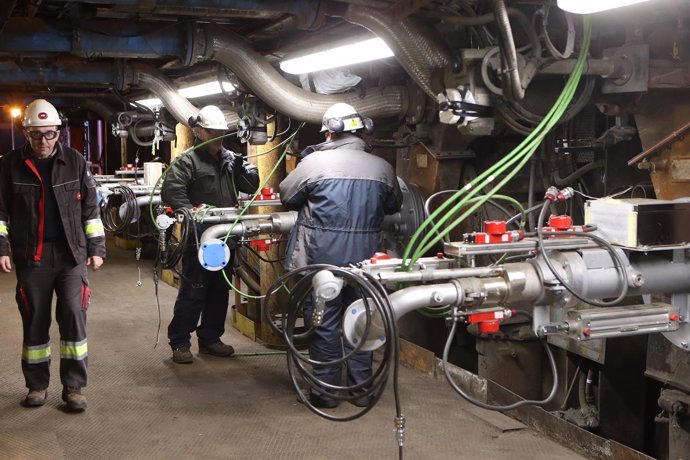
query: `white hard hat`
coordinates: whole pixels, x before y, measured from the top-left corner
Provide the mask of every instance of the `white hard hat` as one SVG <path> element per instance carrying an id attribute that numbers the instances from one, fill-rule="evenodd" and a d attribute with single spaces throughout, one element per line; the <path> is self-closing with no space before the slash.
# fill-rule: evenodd
<path id="1" fill-rule="evenodd" d="M 321 132 L 328 131 L 338 133 L 338 132 L 355 131 L 364 128 L 365 126 L 362 118 L 352 105 L 344 103 L 336 103 L 326 110 L 323 117 Z"/>
<path id="2" fill-rule="evenodd" d="M 37 99 L 26 106 L 22 120 L 22 126 L 26 128 L 31 127 L 58 126 L 56 127 L 61 128 L 63 121 L 55 107 L 50 103 L 43 99 Z"/>
<path id="3" fill-rule="evenodd" d="M 228 130 L 227 122 L 223 113 L 217 106 L 209 105 L 202 108 L 196 118 L 195 123 L 190 123 L 191 126 L 198 126 L 212 130 L 220 130 L 224 131 Z"/>

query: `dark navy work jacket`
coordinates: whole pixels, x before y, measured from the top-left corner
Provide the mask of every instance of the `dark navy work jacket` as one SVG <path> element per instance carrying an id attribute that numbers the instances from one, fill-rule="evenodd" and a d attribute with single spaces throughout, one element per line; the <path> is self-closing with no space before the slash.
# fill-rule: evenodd
<path id="1" fill-rule="evenodd" d="M 311 153 L 302 160 L 280 185 L 281 200 L 288 209 L 299 211 L 297 222 L 291 233 L 286 256 L 286 269 L 293 269 L 316 263 L 322 263 L 343 266 L 361 261 L 372 256 L 379 247 L 379 237 L 384 215 L 397 213 L 402 203 L 402 196 L 395 173 L 391 165 L 384 160 L 366 152 L 364 141 L 355 135 L 345 134 L 339 138 L 310 148 Z"/>

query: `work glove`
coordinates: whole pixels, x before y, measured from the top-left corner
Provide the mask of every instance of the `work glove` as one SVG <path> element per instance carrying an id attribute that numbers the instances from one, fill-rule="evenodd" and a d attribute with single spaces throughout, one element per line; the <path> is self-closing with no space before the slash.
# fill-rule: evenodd
<path id="1" fill-rule="evenodd" d="M 233 154 L 232 165 L 231 167 L 233 171 L 240 171 L 243 166 L 244 159 L 241 155 L 234 153 Z"/>

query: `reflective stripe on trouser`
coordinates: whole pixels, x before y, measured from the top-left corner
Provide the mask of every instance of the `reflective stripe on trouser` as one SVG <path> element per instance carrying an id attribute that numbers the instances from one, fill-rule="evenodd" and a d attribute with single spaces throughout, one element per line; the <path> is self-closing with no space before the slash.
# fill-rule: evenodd
<path id="1" fill-rule="evenodd" d="M 23 322 L 24 340 L 22 358 L 22 367 L 27 387 L 33 389 L 45 389 L 49 386 L 50 372 L 49 330 L 51 323 L 53 292 L 57 298 L 55 314 L 60 334 L 60 376 L 62 385 L 81 388 L 87 384 L 86 309 L 83 292 L 86 281 L 86 263 L 75 264 L 66 244 L 46 243 L 44 247 L 44 255 L 39 267 L 17 267 L 17 301 Z"/>
<path id="2" fill-rule="evenodd" d="M 51 358 L 51 350 L 49 344 L 45 344 L 41 345 L 33 346 L 28 346 L 24 345 L 22 351 L 22 360 L 28 363 L 33 364 L 41 363 L 45 362 L 49 362 Z"/>

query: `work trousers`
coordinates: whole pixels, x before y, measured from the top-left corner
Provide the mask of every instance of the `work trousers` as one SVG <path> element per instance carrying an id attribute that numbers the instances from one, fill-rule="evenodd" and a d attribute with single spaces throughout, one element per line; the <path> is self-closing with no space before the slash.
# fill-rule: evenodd
<path id="1" fill-rule="evenodd" d="M 195 331 L 200 346 L 206 346 L 219 342 L 224 332 L 229 298 L 229 287 L 221 271 L 208 271 L 201 266 L 196 253 L 191 251 L 186 251 L 183 256 L 180 286 L 174 307 L 173 318 L 168 327 L 168 333 L 169 343 L 172 349 L 191 347 L 191 333 Z M 232 274 L 228 273 L 227 277 L 231 278 Z"/>
<path id="2" fill-rule="evenodd" d="M 345 286 L 338 297 L 326 303 L 323 320 L 309 340 L 309 355 L 312 360 L 323 362 L 336 360 L 351 352 L 353 348 L 348 343 L 341 333 L 341 325 L 343 312 L 351 303 L 360 298 L 358 290 L 350 286 Z M 350 386 L 362 383 L 372 376 L 373 352 L 359 352 L 346 362 L 347 372 L 347 385 Z M 342 365 L 334 365 L 330 366 L 314 366 L 313 373 L 322 382 L 339 386 L 343 385 L 342 370 Z M 305 305 L 305 317 L 308 327 L 310 327 L 315 305 L 313 297 Z"/>
<path id="3" fill-rule="evenodd" d="M 59 328 L 60 340 L 60 380 L 63 385 L 78 388 L 85 387 L 87 383 L 88 352 L 86 334 L 86 313 L 90 300 L 90 294 L 85 263 L 76 263 L 66 243 L 44 243 L 43 254 L 40 266 L 32 267 L 16 267 L 17 275 L 16 297 L 23 324 L 22 368 L 27 388 L 41 390 L 49 387 L 51 354 L 49 332 L 51 320 L 53 292 L 57 298 L 55 314 Z"/>

